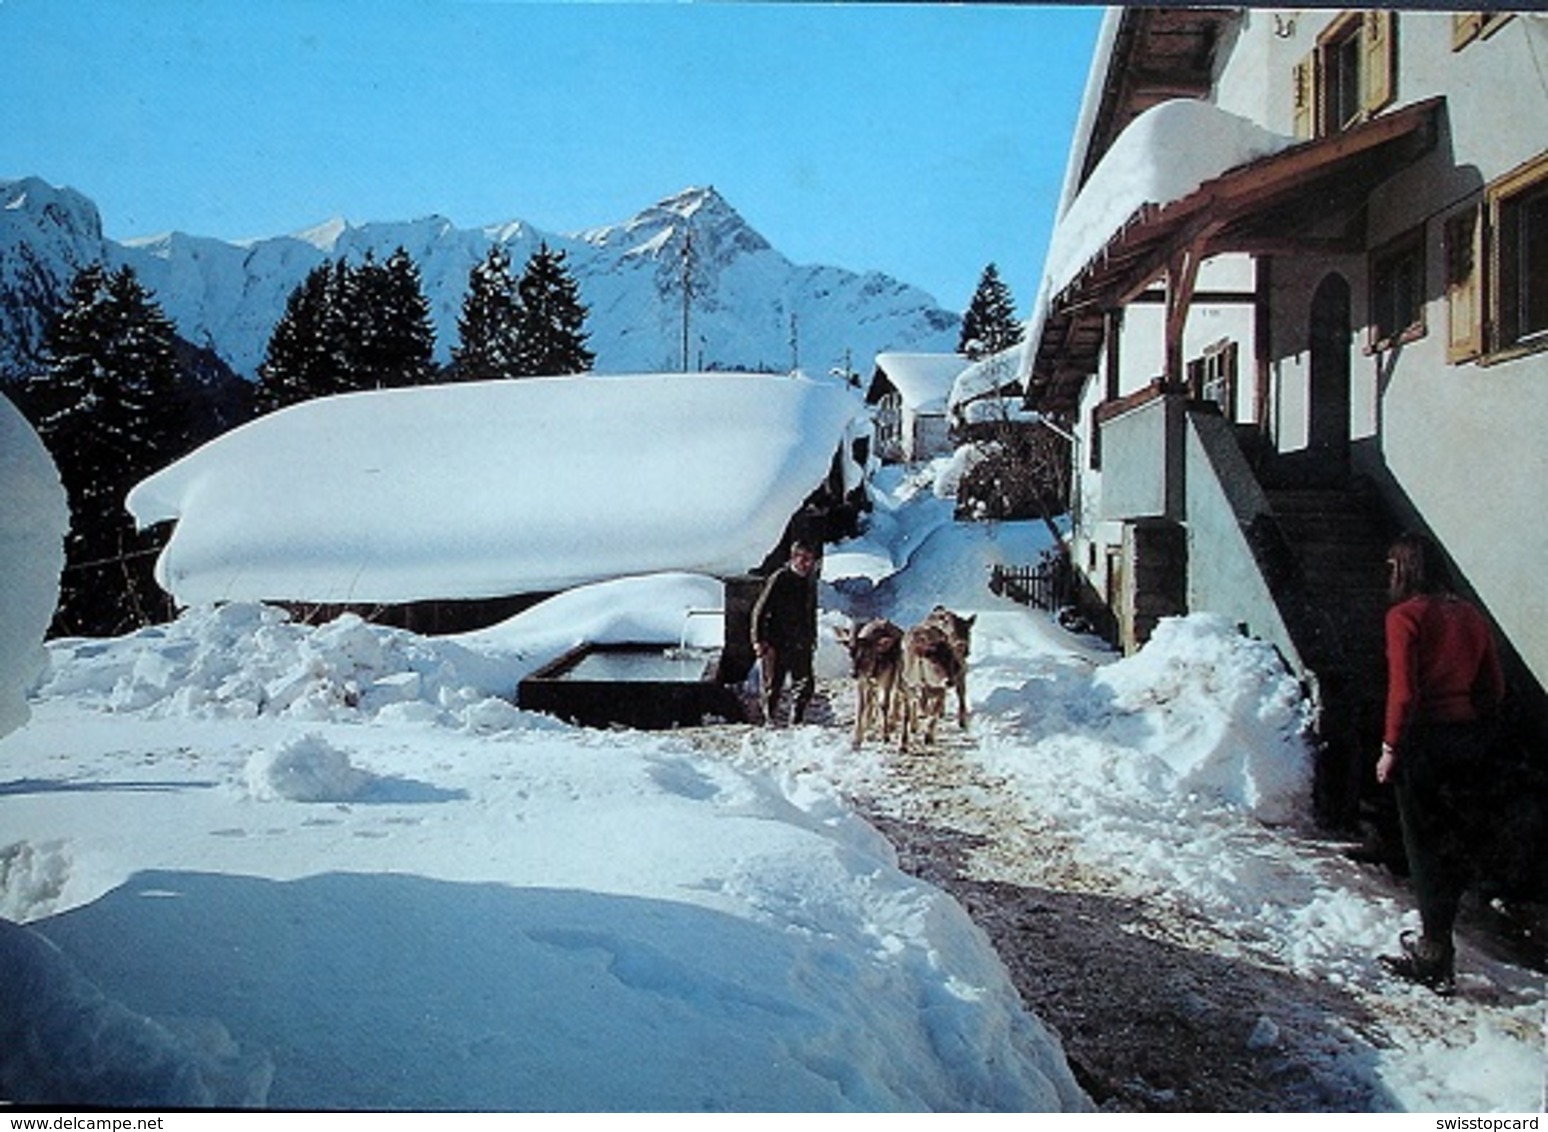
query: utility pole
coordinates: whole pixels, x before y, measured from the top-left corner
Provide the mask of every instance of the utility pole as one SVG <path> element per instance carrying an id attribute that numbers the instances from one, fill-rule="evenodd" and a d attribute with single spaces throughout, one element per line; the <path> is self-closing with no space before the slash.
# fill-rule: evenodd
<path id="1" fill-rule="evenodd" d="M 684 235 L 681 252 L 682 318 L 682 336 L 681 355 L 683 372 L 689 372 L 690 319 L 691 307 L 694 291 L 694 282 L 693 278 L 694 258 L 693 233 L 691 222 L 685 220 Z"/>

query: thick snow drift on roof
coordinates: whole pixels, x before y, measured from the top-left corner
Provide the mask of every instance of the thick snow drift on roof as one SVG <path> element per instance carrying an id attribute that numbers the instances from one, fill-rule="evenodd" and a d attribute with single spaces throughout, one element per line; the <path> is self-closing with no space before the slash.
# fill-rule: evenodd
<path id="1" fill-rule="evenodd" d="M 962 413 L 968 404 L 983 398 L 994 397 L 1017 386 L 1026 362 L 1028 340 L 1025 336 L 1011 347 L 967 365 L 954 379 L 948 399 L 948 404 L 954 412 Z"/>
<path id="2" fill-rule="evenodd" d="M 18 728 L 29 718 L 25 695 L 47 662 L 42 643 L 58 600 L 60 575 L 64 562 L 63 540 L 69 524 L 68 502 L 54 463 L 35 431 L 4 396 L 0 396 L 0 695 L 0 736 Z"/>
<path id="3" fill-rule="evenodd" d="M 1140 114 L 1119 136 L 1057 224 L 1045 268 L 1048 296 L 1057 295 L 1137 210 L 1147 204 L 1164 204 L 1180 199 L 1226 171 L 1296 144 L 1296 139 L 1268 131 L 1248 120 L 1201 100 L 1181 99 L 1162 103 Z"/>
<path id="4" fill-rule="evenodd" d="M 446 385 L 342 395 L 296 405 L 231 431 L 136 486 L 127 505 L 141 525 L 176 518 L 177 527 L 158 564 L 157 580 L 184 604 L 229 600 L 388 602 L 479 597 L 550 590 L 626 575 L 678 570 L 711 574 L 740 572 L 757 563 L 778 541 L 791 514 L 823 478 L 859 401 L 842 383 L 788 377 L 681 374 L 607 378 L 570 377 Z"/>
<path id="5" fill-rule="evenodd" d="M 877 355 L 876 364 L 898 391 L 905 405 L 917 411 L 944 411 L 947 397 L 957 377 L 969 364 L 968 358 L 959 354 L 921 354 L 888 352 Z"/>

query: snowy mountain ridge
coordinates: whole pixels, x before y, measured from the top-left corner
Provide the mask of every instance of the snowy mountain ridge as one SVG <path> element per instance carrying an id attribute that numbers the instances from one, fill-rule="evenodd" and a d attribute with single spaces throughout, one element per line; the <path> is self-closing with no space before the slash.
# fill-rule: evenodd
<path id="1" fill-rule="evenodd" d="M 437 334 L 437 357 L 444 362 L 451 352 L 469 272 L 497 242 L 506 248 L 516 272 L 542 243 L 562 252 L 590 311 L 587 326 L 600 373 L 709 369 L 782 371 L 799 366 L 818 373 L 848 363 L 861 370 L 882 350 L 938 351 L 954 348 L 960 316 L 942 309 L 926 292 L 877 272 L 858 273 L 834 266 L 796 265 L 779 253 L 713 188 L 688 188 L 621 222 L 566 234 L 547 232 L 519 218 L 465 230 L 443 216 L 353 224 L 339 217 L 288 235 L 233 242 L 176 231 L 122 242 L 105 238 L 97 207 L 85 194 L 31 177 L 0 181 L 0 375 L 18 375 L 35 364 L 48 312 L 59 304 L 76 269 L 95 261 L 133 267 L 185 339 L 212 348 L 241 375 L 254 377 L 287 297 L 314 266 L 341 256 L 356 262 L 368 252 L 380 260 L 403 246 L 418 265 Z M 687 306 L 687 359 L 684 355 L 684 272 L 691 298 Z"/>

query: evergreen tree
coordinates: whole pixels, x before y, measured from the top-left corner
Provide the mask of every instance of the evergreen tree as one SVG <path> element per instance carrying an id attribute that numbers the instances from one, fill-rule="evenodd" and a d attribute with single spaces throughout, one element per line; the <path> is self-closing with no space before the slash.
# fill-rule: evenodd
<path id="1" fill-rule="evenodd" d="M 44 337 L 45 367 L 28 402 L 37 414 L 36 426 L 59 467 L 73 513 L 55 632 L 110 636 L 166 616 L 171 608 L 151 576 L 159 538 L 137 532 L 123 502 L 133 484 L 180 456 L 189 446 L 190 410 L 176 358 L 177 338 L 173 327 L 128 266 L 110 275 L 98 264 L 76 273 L 65 307 Z"/>
<path id="2" fill-rule="evenodd" d="M 1014 304 L 1008 287 L 1001 279 L 995 264 L 990 263 L 984 270 L 963 320 L 958 352 L 976 360 L 998 353 L 1019 343 L 1023 333 L 1022 324 L 1016 319 Z"/>
<path id="3" fill-rule="evenodd" d="M 579 301 L 578 285 L 565 265 L 565 253 L 553 251 L 544 243 L 529 259 L 517 287 L 520 310 L 520 371 L 527 375 L 560 375 L 586 372 L 592 367 L 596 355 L 584 346 L 588 335 L 583 329 L 588 308 Z"/>
<path id="4" fill-rule="evenodd" d="M 312 398 L 357 390 L 422 384 L 435 379 L 434 332 L 418 266 L 401 246 L 383 265 L 368 251 L 359 267 L 351 267 L 344 258 L 315 267 L 290 295 L 283 314 L 271 336 L 259 374 L 256 404 L 258 411 L 266 412 Z"/>
<path id="5" fill-rule="evenodd" d="M 382 265 L 368 251 L 361 266 L 348 275 L 343 285 L 343 305 L 346 316 L 342 329 L 347 356 L 344 368 L 350 388 L 386 388 L 424 384 L 434 379 L 434 333 L 418 267 L 401 245 Z"/>
<path id="6" fill-rule="evenodd" d="M 288 297 L 284 311 L 269 339 L 264 362 L 259 366 L 255 402 L 255 409 L 262 414 L 327 393 L 340 391 L 336 382 L 339 348 L 332 340 L 337 333 L 339 320 L 335 307 L 337 266 L 324 263 L 313 269 Z"/>
<path id="7" fill-rule="evenodd" d="M 435 380 L 438 375 L 434 360 L 435 336 L 429 302 L 424 293 L 419 267 L 406 250 L 400 245 L 386 262 L 383 292 L 385 317 L 378 345 L 386 378 L 382 384 L 405 386 L 425 384 Z"/>
<path id="8" fill-rule="evenodd" d="M 455 380 L 479 380 L 521 377 L 519 332 L 520 309 L 516 294 L 516 283 L 510 272 L 510 258 L 503 246 L 497 243 L 491 246 L 485 259 L 471 269 L 458 325 L 459 343 L 452 351 L 452 372 Z"/>

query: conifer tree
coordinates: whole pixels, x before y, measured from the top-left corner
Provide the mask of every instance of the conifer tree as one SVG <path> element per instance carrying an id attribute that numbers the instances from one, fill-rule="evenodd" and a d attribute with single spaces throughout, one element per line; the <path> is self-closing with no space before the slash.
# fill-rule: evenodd
<path id="1" fill-rule="evenodd" d="M 596 355 L 585 346 L 588 335 L 583 326 L 589 309 L 580 302 L 578 285 L 565 265 L 565 253 L 552 251 L 544 242 L 529 259 L 517 287 L 520 310 L 520 371 L 527 375 L 556 375 L 582 373 L 591 369 Z"/>
<path id="2" fill-rule="evenodd" d="M 350 384 L 356 388 L 383 388 L 424 384 L 434 379 L 435 369 L 433 358 L 435 339 L 428 300 L 424 296 L 419 269 L 407 251 L 400 245 L 383 265 L 368 253 L 362 266 L 355 271 L 349 300 L 350 356 L 347 366 Z"/>
<path id="3" fill-rule="evenodd" d="M 111 274 L 97 264 L 78 271 L 70 287 L 67 303 L 44 337 L 45 369 L 33 382 L 37 429 L 58 465 L 70 502 L 72 515 L 55 632 L 109 636 L 167 616 L 171 609 L 152 577 L 157 538 L 137 532 L 123 502 L 133 484 L 180 456 L 189 445 L 189 405 L 179 376 L 175 329 L 127 266 Z"/>
<path id="4" fill-rule="evenodd" d="M 289 295 L 284 311 L 269 339 L 264 362 L 259 366 L 255 402 L 256 411 L 264 413 L 337 390 L 336 372 L 339 356 L 337 344 L 331 341 L 338 331 L 339 319 L 335 307 L 337 266 L 325 263 L 315 267 Z"/>
<path id="5" fill-rule="evenodd" d="M 520 309 L 516 294 L 516 283 L 510 272 L 510 258 L 504 247 L 496 242 L 490 248 L 484 260 L 471 269 L 458 326 L 460 343 L 452 350 L 452 375 L 457 380 L 501 379 L 521 376 L 519 331 Z"/>
<path id="6" fill-rule="evenodd" d="M 267 412 L 311 398 L 364 389 L 422 384 L 435 379 L 434 330 L 418 267 L 401 246 L 382 264 L 368 251 L 357 268 L 343 258 L 315 267 L 287 299 L 286 307 L 271 336 L 259 374 L 256 402 L 257 411 Z"/>
<path id="7" fill-rule="evenodd" d="M 996 265 L 991 262 L 984 270 L 963 320 L 958 352 L 976 360 L 998 353 L 1020 342 L 1023 332 L 1022 324 L 1016 319 L 1014 305 L 1009 288 L 1000 277 Z"/>

